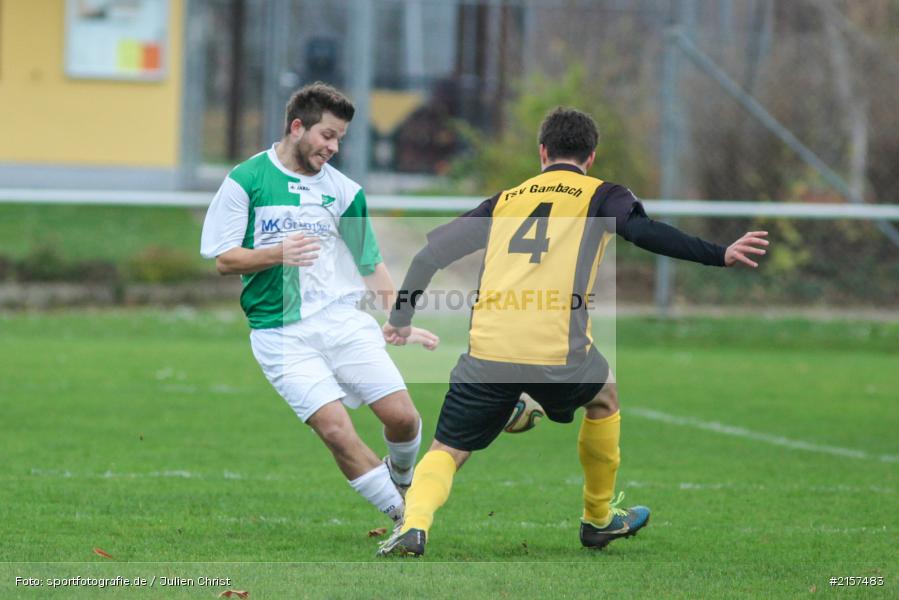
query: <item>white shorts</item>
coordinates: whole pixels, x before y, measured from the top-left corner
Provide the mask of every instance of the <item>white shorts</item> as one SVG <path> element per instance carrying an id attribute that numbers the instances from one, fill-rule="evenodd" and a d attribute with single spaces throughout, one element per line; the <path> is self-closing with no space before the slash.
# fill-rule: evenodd
<path id="1" fill-rule="evenodd" d="M 303 320 L 278 328 L 252 330 L 250 336 L 252 350 L 267 379 L 304 423 L 323 405 L 339 399 L 349 408 L 357 408 L 363 404 L 370 404 L 392 393 L 406 388 L 400 372 L 387 354 L 380 326 L 373 317 L 351 305 L 335 302 Z"/>

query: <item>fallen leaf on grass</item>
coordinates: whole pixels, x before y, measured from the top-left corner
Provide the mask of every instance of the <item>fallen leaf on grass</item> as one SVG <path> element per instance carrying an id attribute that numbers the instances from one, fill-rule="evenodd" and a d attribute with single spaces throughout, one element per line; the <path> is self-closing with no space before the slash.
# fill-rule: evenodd
<path id="1" fill-rule="evenodd" d="M 382 536 L 387 533 L 387 528 L 383 527 L 379 527 L 371 530 L 368 533 L 368 537 L 378 537 Z"/>
<path id="2" fill-rule="evenodd" d="M 113 559 L 113 557 L 109 554 L 101 549 L 96 547 L 92 549 L 94 553 L 102 557 L 109 559 Z"/>
<path id="3" fill-rule="evenodd" d="M 229 598 L 233 595 L 237 596 L 238 598 L 245 599 L 249 597 L 249 592 L 240 590 L 226 590 L 219 594 L 219 597 L 225 597 Z"/>

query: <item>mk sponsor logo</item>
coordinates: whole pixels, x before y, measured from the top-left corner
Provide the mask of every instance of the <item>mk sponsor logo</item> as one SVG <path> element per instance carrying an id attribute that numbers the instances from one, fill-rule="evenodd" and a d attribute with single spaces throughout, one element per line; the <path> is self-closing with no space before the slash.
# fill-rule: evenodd
<path id="1" fill-rule="evenodd" d="M 279 224 L 282 219 L 263 219 L 261 222 L 261 231 L 264 233 L 278 232 L 281 231 Z"/>
<path id="2" fill-rule="evenodd" d="M 332 229 L 327 223 L 311 222 L 295 219 L 289 217 L 264 219 L 260 220 L 261 233 L 294 233 L 298 232 L 318 236 L 328 235 Z"/>

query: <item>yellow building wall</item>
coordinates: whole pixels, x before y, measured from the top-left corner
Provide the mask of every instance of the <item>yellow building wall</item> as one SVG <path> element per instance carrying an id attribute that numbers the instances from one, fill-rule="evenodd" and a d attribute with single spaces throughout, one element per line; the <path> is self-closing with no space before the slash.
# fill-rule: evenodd
<path id="1" fill-rule="evenodd" d="M 169 0 L 169 35 L 165 63 L 167 72 L 163 81 L 149 82 L 73 79 L 66 76 L 64 62 L 65 28 L 65 0 L 0 0 L 0 161 L 70 165 L 141 167 L 175 167 L 179 158 L 182 78 L 183 0 Z"/>

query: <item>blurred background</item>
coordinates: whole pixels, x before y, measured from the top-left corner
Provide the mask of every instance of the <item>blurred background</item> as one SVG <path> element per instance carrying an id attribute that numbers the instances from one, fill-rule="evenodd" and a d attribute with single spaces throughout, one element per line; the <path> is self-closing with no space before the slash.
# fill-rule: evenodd
<path id="1" fill-rule="evenodd" d="M 221 278 L 197 254 L 204 208 L 230 167 L 274 143 L 281 135 L 284 103 L 295 89 L 316 79 L 333 83 L 351 95 L 359 110 L 335 164 L 365 186 L 378 215 L 449 216 L 537 172 L 536 130 L 546 110 L 560 103 L 590 111 L 600 125 L 601 140 L 593 176 L 625 184 L 646 201 L 651 215 L 723 244 L 749 229 L 768 229 L 775 244 L 759 272 L 730 272 L 674 265 L 623 243 L 617 246 L 618 307 L 664 314 L 767 309 L 828 315 L 857 314 L 894 317 L 899 306 L 899 140 L 899 2 L 892 0 L 103 0 L 0 1 L 0 232 L 0 307 L 234 302 L 240 282 Z"/>

